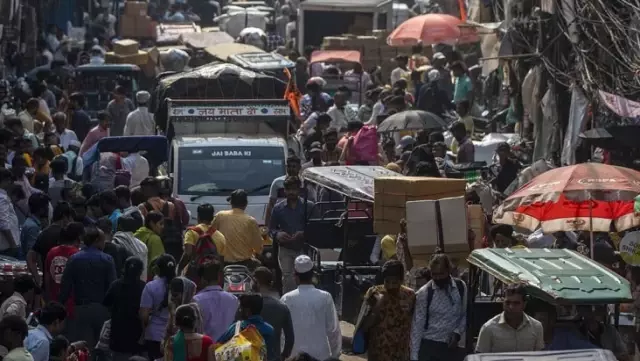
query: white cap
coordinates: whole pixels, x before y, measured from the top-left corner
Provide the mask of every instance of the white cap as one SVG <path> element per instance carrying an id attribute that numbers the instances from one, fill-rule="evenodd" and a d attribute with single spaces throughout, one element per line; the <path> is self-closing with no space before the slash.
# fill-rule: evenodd
<path id="1" fill-rule="evenodd" d="M 296 273 L 300 274 L 310 272 L 313 268 L 314 267 L 313 262 L 309 256 L 305 255 L 301 255 L 297 257 L 296 258 L 294 262 L 294 269 Z"/>
<path id="2" fill-rule="evenodd" d="M 151 96 L 149 92 L 142 90 L 143 91 L 138 91 L 136 94 L 136 99 L 138 103 L 147 103 L 149 100 Z"/>
<path id="3" fill-rule="evenodd" d="M 434 61 L 435 59 L 439 60 L 446 59 L 445 55 L 441 52 L 438 52 L 434 54 L 433 57 Z"/>

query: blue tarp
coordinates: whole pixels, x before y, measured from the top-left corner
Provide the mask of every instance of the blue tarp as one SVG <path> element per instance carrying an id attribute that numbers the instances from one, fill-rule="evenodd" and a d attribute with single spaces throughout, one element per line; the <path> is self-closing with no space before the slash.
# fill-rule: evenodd
<path id="1" fill-rule="evenodd" d="M 146 151 L 145 157 L 150 163 L 156 166 L 168 160 L 168 139 L 164 136 L 119 136 L 115 137 L 107 137 L 102 139 L 83 154 L 82 158 L 84 163 L 84 167 L 87 168 L 100 159 L 100 153 L 109 152 L 115 153 L 120 152 L 137 153 L 135 152 Z"/>

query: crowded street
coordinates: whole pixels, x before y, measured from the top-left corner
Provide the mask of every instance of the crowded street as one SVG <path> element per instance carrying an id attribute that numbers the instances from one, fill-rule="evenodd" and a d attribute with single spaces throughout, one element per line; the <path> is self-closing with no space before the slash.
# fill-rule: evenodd
<path id="1" fill-rule="evenodd" d="M 640 0 L 349 0 L 1 0 L 0 5 L 0 359 L 4 361 L 559 361 L 566 358 L 599 361 L 640 361 L 640 76 Z"/>

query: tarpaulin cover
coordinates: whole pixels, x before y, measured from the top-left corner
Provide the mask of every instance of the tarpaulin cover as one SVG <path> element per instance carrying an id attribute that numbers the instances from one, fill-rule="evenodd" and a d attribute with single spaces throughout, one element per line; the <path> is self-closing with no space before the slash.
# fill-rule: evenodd
<path id="1" fill-rule="evenodd" d="M 107 137 L 102 139 L 92 147 L 82 156 L 85 168 L 92 165 L 95 162 L 99 160 L 100 153 L 107 152 L 127 152 L 131 153 L 143 151 L 146 151 L 145 157 L 152 165 L 157 165 L 168 160 L 168 141 L 166 137 L 162 136 L 120 136 L 118 137 Z"/>
<path id="2" fill-rule="evenodd" d="M 165 129 L 167 118 L 167 106 L 165 101 L 167 98 L 178 99 L 283 99 L 286 88 L 286 83 L 274 77 L 244 69 L 232 64 L 215 63 L 196 68 L 191 71 L 170 75 L 160 80 L 155 90 L 151 108 L 154 109 L 156 123 L 160 129 Z"/>

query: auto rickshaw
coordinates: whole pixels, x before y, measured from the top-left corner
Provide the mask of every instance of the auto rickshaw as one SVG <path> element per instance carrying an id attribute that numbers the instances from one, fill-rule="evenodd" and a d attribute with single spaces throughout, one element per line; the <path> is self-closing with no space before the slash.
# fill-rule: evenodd
<path id="1" fill-rule="evenodd" d="M 514 284 L 524 285 L 531 300 L 527 304 L 541 301 L 557 308 L 557 325 L 571 325 L 575 322 L 577 314 L 576 306 L 615 305 L 611 321 L 617 328 L 619 317 L 619 304 L 632 302 L 630 283 L 625 279 L 597 262 L 578 253 L 567 249 L 535 249 L 486 248 L 473 250 L 467 258 L 469 265 L 469 283 L 467 301 L 467 323 L 466 346 L 468 354 L 473 353 L 475 340 L 483 323 L 503 311 L 502 299 L 505 287 Z"/>
<path id="2" fill-rule="evenodd" d="M 140 67 L 130 64 L 103 64 L 99 65 L 91 64 L 86 64 L 76 68 L 75 73 L 76 91 L 84 93 L 86 97 L 86 110 L 93 119 L 98 111 L 106 109 L 106 107 L 112 99 L 112 93 L 116 86 L 120 85 L 124 87 L 130 100 L 140 89 L 139 87 L 140 75 Z"/>
<path id="3" fill-rule="evenodd" d="M 348 70 L 352 70 L 355 64 L 361 65 L 361 52 L 353 50 L 319 50 L 313 52 L 309 64 L 311 69 L 314 70 L 313 64 L 321 63 L 325 65 L 335 65 L 340 69 L 340 73 L 336 75 L 325 72 L 321 74 L 312 74 L 312 76 L 322 76 L 326 83 L 323 90 L 332 96 L 340 86 L 347 86 L 351 92 L 351 99 L 348 99 L 352 105 L 359 107 L 364 101 L 364 95 L 367 84 L 363 80 L 362 74 L 345 74 Z"/>
<path id="4" fill-rule="evenodd" d="M 318 287 L 332 294 L 340 319 L 355 324 L 364 295 L 369 288 L 375 284 L 381 267 L 371 262 L 370 257 L 378 237 L 373 229 L 374 178 L 381 177 L 404 176 L 382 167 L 376 166 L 330 166 L 306 168 L 302 173 L 305 186 L 305 197 L 315 194 L 314 208 L 311 212 L 304 231 L 309 254 L 316 264 Z M 323 256 L 334 251 L 339 254 L 336 260 L 322 260 Z"/>

